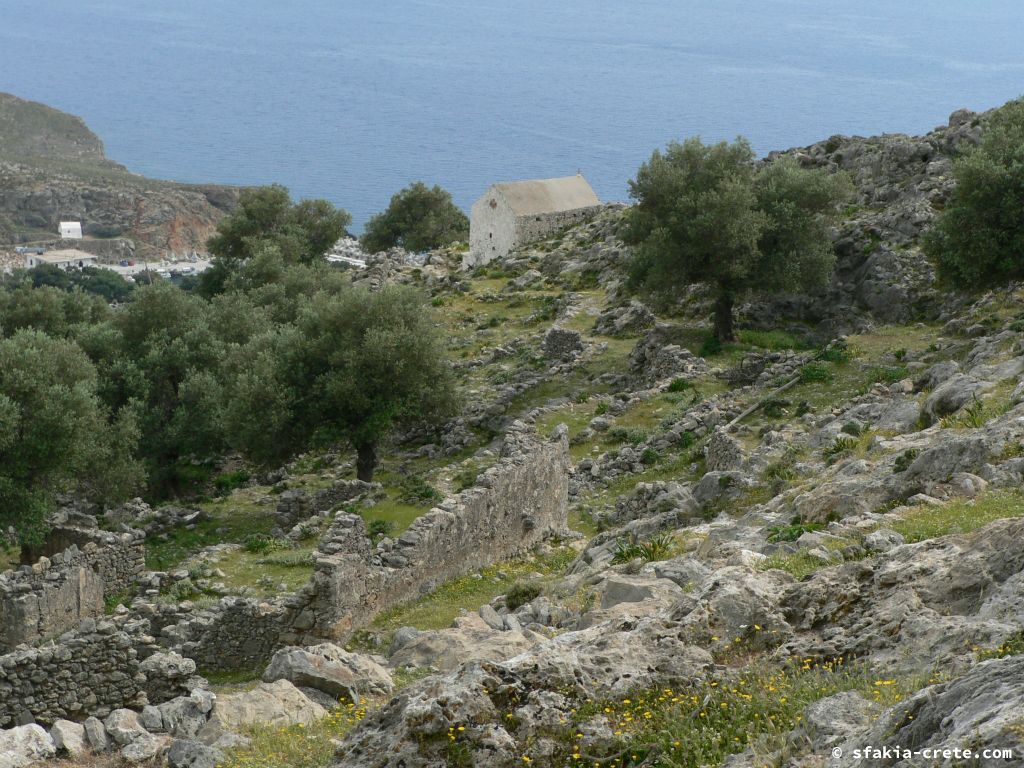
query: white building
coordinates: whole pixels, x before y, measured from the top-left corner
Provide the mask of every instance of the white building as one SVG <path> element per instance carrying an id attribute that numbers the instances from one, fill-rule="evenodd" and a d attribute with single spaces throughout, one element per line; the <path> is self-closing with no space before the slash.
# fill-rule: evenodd
<path id="1" fill-rule="evenodd" d="M 78 268 L 96 265 L 96 256 L 77 249 L 63 249 L 61 250 L 52 250 L 42 254 L 26 254 L 26 267 L 30 268 L 43 265 L 52 265 L 63 269 Z"/>
<path id="2" fill-rule="evenodd" d="M 60 237 L 63 239 L 82 239 L 83 237 L 82 226 L 80 222 L 59 222 Z"/>
<path id="3" fill-rule="evenodd" d="M 587 181 L 580 175 L 561 178 L 500 183 L 494 185 L 472 206 L 470 221 L 470 251 L 463 260 L 463 267 L 476 267 L 505 255 L 518 246 L 539 240 L 562 228 L 585 219 L 602 204 Z"/>

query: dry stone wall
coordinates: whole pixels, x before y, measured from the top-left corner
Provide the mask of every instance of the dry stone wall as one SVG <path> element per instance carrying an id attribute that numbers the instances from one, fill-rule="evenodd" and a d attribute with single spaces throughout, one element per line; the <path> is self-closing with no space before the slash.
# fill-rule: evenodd
<path id="1" fill-rule="evenodd" d="M 73 545 L 85 553 L 88 561 L 101 577 L 107 595 L 129 592 L 135 585 L 137 577 L 145 570 L 145 533 L 139 530 L 116 533 L 98 529 L 73 526 L 58 526 L 53 529 L 48 537 L 46 554 L 61 552 Z"/>
<path id="2" fill-rule="evenodd" d="M 59 718 L 80 721 L 91 715 L 102 718 L 112 710 L 124 707 L 140 707 L 148 703 L 159 703 L 148 698 L 146 692 L 162 691 L 162 698 L 181 695 L 189 690 L 187 677 L 195 667 L 150 663 L 144 669 L 141 657 L 153 659 L 154 647 L 148 633 L 148 622 L 118 622 L 111 620 L 89 618 L 80 623 L 76 631 L 67 633 L 57 642 L 34 648 L 23 647 L 0 657 L 0 729 L 34 721 L 49 725 Z"/>
<path id="3" fill-rule="evenodd" d="M 104 587 L 102 579 L 93 569 L 86 554 L 73 545 L 68 549 L 49 558 L 44 557 L 31 566 L 24 566 L 18 570 L 0 573 L 0 652 L 12 649 L 21 643 L 32 643 L 56 636 L 78 625 L 81 619 L 102 614 L 104 607 Z"/>
<path id="4" fill-rule="evenodd" d="M 396 541 L 385 540 L 373 548 L 360 516 L 339 515 L 321 544 L 312 581 L 298 593 L 289 606 L 290 642 L 322 637 L 343 641 L 381 612 L 412 599 L 442 583 L 525 552 L 550 535 L 565 530 L 568 489 L 569 460 L 567 435 L 562 429 L 552 441 L 537 440 L 522 424 L 515 424 L 507 438 L 502 460 L 482 476 L 477 485 L 451 498 L 415 521 Z"/>
<path id="5" fill-rule="evenodd" d="M 562 430 L 550 441 L 538 440 L 523 424 L 513 425 L 501 461 L 483 475 L 476 486 L 452 497 L 414 522 L 397 540 L 385 540 L 374 547 L 361 516 L 339 513 L 319 545 L 313 579 L 294 596 L 283 602 L 226 597 L 214 608 L 197 612 L 189 606 L 171 617 L 165 607 L 152 606 L 149 612 L 159 644 L 194 660 L 201 671 L 255 668 L 267 662 L 275 650 L 286 645 L 320 642 L 323 638 L 344 640 L 383 611 L 417 597 L 439 584 L 525 552 L 545 538 L 566 529 L 569 463 L 567 435 Z"/>

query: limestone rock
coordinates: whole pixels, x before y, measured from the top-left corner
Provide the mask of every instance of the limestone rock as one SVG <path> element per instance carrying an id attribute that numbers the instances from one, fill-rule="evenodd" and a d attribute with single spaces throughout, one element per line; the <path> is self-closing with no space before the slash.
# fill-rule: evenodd
<path id="1" fill-rule="evenodd" d="M 450 629 L 420 632 L 389 657 L 389 664 L 394 668 L 409 667 L 421 668 L 433 667 L 443 671 L 449 671 L 466 662 L 477 660 L 499 661 L 516 655 L 532 647 L 537 640 L 532 635 L 528 636 L 518 629 L 504 630 L 504 621 L 501 630 L 496 630 L 489 627 Z M 509 615 L 502 619 L 515 619 Z"/>
<path id="2" fill-rule="evenodd" d="M 209 714 L 213 709 L 215 698 L 212 693 L 202 690 L 196 690 L 186 697 L 179 697 L 159 705 L 157 708 L 161 716 L 162 724 L 162 730 L 179 739 L 188 739 L 195 738 L 205 725 Z"/>
<path id="3" fill-rule="evenodd" d="M 286 680 L 297 686 L 311 687 L 328 694 L 335 698 L 357 703 L 362 695 L 387 694 L 393 690 L 393 683 L 389 673 L 382 667 L 367 656 L 349 653 L 334 644 L 322 644 L 308 648 L 288 647 L 275 653 L 262 678 L 267 684 L 279 680 Z"/>
<path id="4" fill-rule="evenodd" d="M 167 753 L 167 760 L 169 768 L 216 768 L 225 758 L 224 753 L 219 749 L 193 741 L 178 739 L 171 743 Z"/>
<path id="5" fill-rule="evenodd" d="M 83 727 L 86 741 L 91 749 L 98 752 L 102 752 L 106 751 L 109 745 L 109 741 L 105 726 L 102 721 L 95 717 L 89 717 L 83 723 Z"/>
<path id="6" fill-rule="evenodd" d="M 308 699 L 291 683 L 286 680 L 279 680 L 269 683 L 263 682 L 250 691 L 224 695 L 217 698 L 211 718 L 200 734 L 203 743 L 210 743 L 225 732 L 236 731 L 245 725 L 266 725 L 278 727 L 301 724 L 309 725 L 323 718 L 328 713 L 324 708 Z"/>
<path id="7" fill-rule="evenodd" d="M 69 756 L 73 759 L 85 754 L 88 748 L 86 742 L 85 728 L 81 724 L 62 719 L 55 722 L 50 730 L 50 736 L 58 752 Z"/>
<path id="8" fill-rule="evenodd" d="M 866 745 L 920 749 L 971 749 L 977 751 L 994 748 L 1009 749 L 1017 757 L 1024 753 L 1024 734 L 1019 727 L 1021 713 L 1024 709 L 1024 656 L 1010 656 L 1005 658 L 982 662 L 951 682 L 925 688 L 889 710 L 865 728 L 853 734 L 841 745 L 845 757 L 830 759 L 829 768 L 866 768 L 880 764 L 875 756 L 867 755 L 853 760 L 853 749 Z M 919 765 L 917 758 L 912 754 L 886 763 L 894 768 L 908 768 Z M 983 765 L 1002 764 L 994 761 Z"/>
<path id="9" fill-rule="evenodd" d="M 115 743 L 121 746 L 126 746 L 147 733 L 145 729 L 141 724 L 137 713 L 127 709 L 117 709 L 110 713 L 104 721 L 107 734 Z"/>
<path id="10" fill-rule="evenodd" d="M 56 756 L 56 748 L 52 739 L 42 727 L 35 723 L 6 730 L 0 730 L 0 768 L 23 768 L 39 761 Z"/>
<path id="11" fill-rule="evenodd" d="M 156 735 L 144 733 L 122 749 L 121 755 L 127 762 L 135 764 L 145 763 L 154 759 L 165 749 L 169 741 L 169 737 L 164 735 Z"/>

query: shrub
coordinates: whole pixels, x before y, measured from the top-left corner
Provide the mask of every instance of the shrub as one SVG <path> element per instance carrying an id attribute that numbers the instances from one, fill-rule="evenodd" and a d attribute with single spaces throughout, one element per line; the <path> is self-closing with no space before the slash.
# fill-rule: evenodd
<path id="1" fill-rule="evenodd" d="M 404 503 L 417 505 L 433 503 L 442 499 L 442 495 L 419 474 L 411 474 L 402 478 L 399 484 L 400 491 L 399 500 Z"/>
<path id="2" fill-rule="evenodd" d="M 693 388 L 693 384 L 684 378 L 675 378 L 669 385 L 667 389 L 668 392 L 681 392 Z"/>
<path id="3" fill-rule="evenodd" d="M 438 186 L 429 188 L 421 182 L 416 182 L 394 195 L 385 211 L 372 217 L 367 224 L 361 242 L 364 248 L 371 252 L 379 252 L 395 246 L 401 246 L 410 251 L 422 252 L 468 239 L 469 221 L 463 212 L 453 204 L 451 194 Z"/>
<path id="4" fill-rule="evenodd" d="M 853 355 L 846 344 L 841 342 L 837 342 L 826 347 L 818 356 L 820 360 L 837 364 L 842 364 L 848 362 L 852 359 Z"/>
<path id="5" fill-rule="evenodd" d="M 763 402 L 761 409 L 764 414 L 770 418 L 779 418 L 785 414 L 785 409 L 791 404 L 789 400 L 778 398 L 771 398 Z"/>
<path id="6" fill-rule="evenodd" d="M 628 443 L 633 445 L 637 445 L 643 442 L 647 438 L 647 434 L 643 429 L 637 428 L 629 428 L 620 426 L 616 426 L 609 429 L 607 433 L 609 440 L 615 443 Z"/>
<path id="7" fill-rule="evenodd" d="M 863 426 L 860 423 L 851 421 L 844 424 L 840 430 L 844 433 L 856 437 L 861 436 L 864 430 Z"/>
<path id="8" fill-rule="evenodd" d="M 389 535 L 393 528 L 393 524 L 389 521 L 381 519 L 375 519 L 370 521 L 367 527 L 367 531 L 372 540 L 376 542 Z"/>
<path id="9" fill-rule="evenodd" d="M 597 404 L 595 411 L 595 415 L 603 415 L 607 413 L 609 409 L 609 405 L 606 401 L 602 401 Z"/>
<path id="10" fill-rule="evenodd" d="M 675 549 L 675 542 L 671 534 L 662 534 L 644 542 L 639 542 L 633 533 L 627 538 L 618 540 L 613 551 L 613 564 L 622 564 L 638 558 L 646 562 L 668 559 L 673 553 Z"/>
<path id="11" fill-rule="evenodd" d="M 828 446 L 822 451 L 825 458 L 831 461 L 839 457 L 853 452 L 859 444 L 859 440 L 849 437 L 839 436 Z"/>
<path id="12" fill-rule="evenodd" d="M 699 351 L 699 356 L 705 358 L 715 356 L 721 353 L 723 348 L 722 342 L 715 335 L 709 335 L 703 341 Z"/>
<path id="13" fill-rule="evenodd" d="M 287 548 L 290 544 L 265 534 L 250 534 L 245 539 L 243 543 L 244 549 L 248 552 L 256 554 L 263 554 Z"/>
<path id="14" fill-rule="evenodd" d="M 824 525 L 820 523 L 807 523 L 795 521 L 789 525 L 771 526 L 767 529 L 768 536 L 767 541 L 771 543 L 784 542 L 793 542 L 800 538 L 803 533 L 818 531 L 823 529 Z"/>
<path id="15" fill-rule="evenodd" d="M 918 449 L 912 448 L 906 450 L 895 459 L 893 470 L 894 473 L 901 473 L 907 470 L 920 453 Z"/>
<path id="16" fill-rule="evenodd" d="M 643 451 L 640 459 L 643 464 L 650 465 L 657 463 L 661 457 L 658 451 L 653 448 L 648 447 Z"/>
<path id="17" fill-rule="evenodd" d="M 531 583 L 517 582 L 508 592 L 505 597 L 505 602 L 508 610 L 513 611 L 539 597 L 541 593 L 541 589 L 539 585 Z"/>
<path id="18" fill-rule="evenodd" d="M 801 383 L 826 382 L 831 381 L 833 377 L 832 371 L 827 364 L 818 362 L 811 362 L 802 366 L 799 374 Z"/>
<path id="19" fill-rule="evenodd" d="M 1024 278 L 1024 141 L 1024 100 L 1014 100 L 995 111 L 989 119 L 981 144 L 956 161 L 954 172 L 956 183 L 947 204 L 923 239 L 922 246 L 925 254 L 936 262 L 940 279 L 953 287 L 982 288 Z"/>
<path id="20" fill-rule="evenodd" d="M 214 479 L 214 485 L 219 495 L 228 495 L 234 490 L 243 486 L 250 480 L 250 475 L 247 471 L 241 470 L 239 471 L 222 474 Z"/>

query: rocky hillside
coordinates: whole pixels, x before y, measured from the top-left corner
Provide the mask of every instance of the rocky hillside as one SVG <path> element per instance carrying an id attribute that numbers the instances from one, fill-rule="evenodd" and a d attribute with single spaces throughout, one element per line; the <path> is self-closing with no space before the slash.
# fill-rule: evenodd
<path id="1" fill-rule="evenodd" d="M 617 238 L 620 206 L 470 274 L 458 271 L 459 254 L 442 250 L 415 261 L 398 250 L 377 256 L 353 280 L 374 287 L 388 281 L 416 284 L 432 297 L 467 398 L 463 413 L 436 434 L 406 434 L 387 449 L 377 484 L 360 484 L 345 453 L 312 454 L 262 476 L 230 463 L 211 482 L 211 500 L 152 509 L 139 501 L 114 510 L 71 510 L 66 517 L 116 531 L 134 548 L 145 534 L 145 569 L 131 593 L 104 595 L 114 616 L 88 624 L 69 642 L 94 643 L 97 633 L 150 656 L 138 666 L 149 695 L 97 713 L 67 708 L 87 698 L 68 682 L 42 723 L 0 731 L 0 761 L 19 744 L 30 758 L 74 757 L 77 765 L 118 765 L 117 760 L 209 768 L 407 768 L 532 766 L 790 768 L 1024 765 L 1024 287 L 1014 284 L 978 297 L 940 292 L 917 239 L 948 193 L 954 154 L 980 137 L 984 116 L 959 113 L 929 136 L 837 137 L 794 152 L 803 163 L 848 169 L 861 193 L 836 230 L 840 270 L 826 292 L 745 305 L 738 343 L 719 346 L 709 340 L 710 305 L 700 289 L 672 308 L 648 307 L 622 290 L 629 249 Z M 483 541 L 521 522 L 532 542 L 564 518 L 564 528 L 514 560 Z M 62 656 L 59 645 L 17 652 L 7 667 L 39 686 L 38 667 Z M 525 484 L 518 475 L 538 456 L 555 480 Z M 49 564 L 10 580 L 44 590 Z M 494 531 L 469 524 L 469 507 L 492 509 Z M 293 639 L 269 642 L 288 620 Z M 359 609 L 332 615 L 331 600 Z M 544 518 L 526 508 L 545 497 Z M 950 750 L 933 760 L 923 750 Z"/>
<path id="2" fill-rule="evenodd" d="M 236 205 L 238 190 L 228 186 L 180 184 L 146 179 L 105 158 L 102 142 L 80 119 L 51 108 L 7 94 L 0 94 L 0 244 L 53 240 L 60 220 L 82 220 L 86 235 L 100 238 L 121 236 L 133 238 L 142 250 L 184 252 L 195 248 L 200 250 L 222 216 Z"/>

